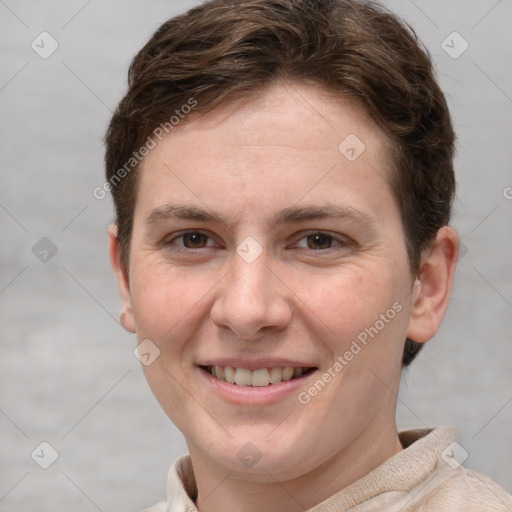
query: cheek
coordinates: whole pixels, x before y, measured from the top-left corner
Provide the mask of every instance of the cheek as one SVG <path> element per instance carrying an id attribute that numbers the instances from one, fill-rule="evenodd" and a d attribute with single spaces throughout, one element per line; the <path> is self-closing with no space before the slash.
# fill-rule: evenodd
<path id="1" fill-rule="evenodd" d="M 198 315 L 203 315 L 205 304 L 208 299 L 208 293 L 212 288 L 211 280 L 200 275 L 196 272 L 187 272 L 160 263 L 140 265 L 133 279 L 132 304 L 136 321 L 138 337 L 146 337 L 153 338 L 164 351 L 174 348 L 175 344 L 168 341 L 184 339 L 180 332 L 197 324 Z"/>
<path id="2" fill-rule="evenodd" d="M 377 320 L 380 314 L 385 313 L 396 301 L 400 301 L 403 294 L 402 288 L 392 276 L 381 271 L 377 272 L 372 272 L 365 267 L 357 270 L 343 271 L 320 280 L 311 279 L 306 287 L 302 286 L 302 290 L 299 294 L 301 301 L 304 305 L 304 309 L 308 309 L 318 317 L 319 321 L 329 328 L 336 334 L 343 333 L 343 337 L 356 335 L 360 331 Z"/>
<path id="3" fill-rule="evenodd" d="M 342 357 L 341 363 L 333 371 L 338 375 L 346 375 L 341 379 L 337 379 L 338 385 L 342 379 L 346 388 L 353 392 L 348 382 L 354 384 L 359 393 L 363 393 L 363 387 L 373 385 L 375 379 L 368 380 L 368 368 L 372 368 L 384 378 L 393 375 L 401 359 L 407 325 L 406 282 L 391 267 L 386 271 L 381 265 L 378 270 L 373 271 L 367 267 L 339 273 L 326 280 L 316 281 L 312 279 L 301 294 L 298 303 L 306 322 L 310 327 L 310 331 L 334 361 L 338 356 Z"/>
<path id="4" fill-rule="evenodd" d="M 159 263 L 139 265 L 133 279 L 132 303 L 137 329 L 137 335 L 139 343 L 146 339 L 151 340 L 160 350 L 159 356 L 149 365 L 142 367 L 149 386 L 162 407 L 179 428 L 187 429 L 187 424 L 182 413 L 177 412 L 187 410 L 187 393 L 183 392 L 184 388 L 182 363 L 188 359 L 187 355 L 194 351 L 194 339 L 201 337 L 198 333 L 206 318 L 208 307 L 208 292 L 213 288 L 210 281 L 193 273 Z"/>

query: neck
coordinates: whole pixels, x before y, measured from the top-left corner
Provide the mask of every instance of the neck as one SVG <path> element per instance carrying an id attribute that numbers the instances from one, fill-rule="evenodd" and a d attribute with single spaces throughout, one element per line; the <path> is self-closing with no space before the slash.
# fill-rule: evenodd
<path id="1" fill-rule="evenodd" d="M 198 488 L 197 508 L 202 512 L 259 512 L 263 510 L 270 512 L 297 512 L 307 510 L 317 505 L 361 478 L 401 450 L 401 446 L 394 421 L 388 431 L 364 432 L 348 446 L 336 453 L 321 465 L 307 473 L 285 481 L 278 481 L 269 475 L 269 482 L 258 482 L 234 477 L 222 470 L 210 459 L 189 446 Z"/>

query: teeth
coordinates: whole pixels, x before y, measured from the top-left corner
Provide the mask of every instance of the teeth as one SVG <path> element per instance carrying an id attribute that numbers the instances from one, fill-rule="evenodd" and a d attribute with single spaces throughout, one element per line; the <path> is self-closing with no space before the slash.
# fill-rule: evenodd
<path id="1" fill-rule="evenodd" d="M 224 379 L 224 372 L 223 367 L 219 366 L 215 366 L 215 376 L 220 379 Z"/>
<path id="2" fill-rule="evenodd" d="M 252 386 L 257 386 L 259 387 L 268 386 L 270 382 L 270 379 L 268 371 L 265 367 L 264 369 L 260 369 L 252 371 Z"/>
<path id="3" fill-rule="evenodd" d="M 294 369 L 291 367 L 284 367 L 282 373 L 282 379 L 286 381 L 290 380 L 293 377 L 294 373 Z"/>
<path id="4" fill-rule="evenodd" d="M 237 368 L 235 372 L 235 384 L 244 386 L 247 385 L 251 385 L 251 371 L 247 369 L 239 368 Z"/>
<path id="5" fill-rule="evenodd" d="M 311 368 L 296 367 L 298 368 L 288 367 L 282 367 L 264 368 L 253 370 L 242 368 L 235 368 L 227 366 L 211 366 L 207 368 L 211 375 L 228 383 L 242 386 L 265 387 L 269 385 L 291 380 L 293 378 L 300 377 Z"/>
<path id="6" fill-rule="evenodd" d="M 234 384 L 235 382 L 235 370 L 231 367 L 225 367 L 224 370 L 224 380 L 228 382 L 229 383 Z"/>
<path id="7" fill-rule="evenodd" d="M 276 368 L 271 368 L 270 373 L 270 383 L 274 384 L 282 381 L 282 369 L 279 367 L 274 367 Z"/>

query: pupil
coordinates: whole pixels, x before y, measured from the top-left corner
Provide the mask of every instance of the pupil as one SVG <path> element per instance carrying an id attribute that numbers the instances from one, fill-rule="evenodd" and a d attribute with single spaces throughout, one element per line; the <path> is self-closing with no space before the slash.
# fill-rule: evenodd
<path id="1" fill-rule="evenodd" d="M 307 240 L 308 242 L 308 247 L 311 249 L 325 249 L 331 247 L 332 238 L 330 235 L 318 234 L 309 235 Z"/>
<path id="2" fill-rule="evenodd" d="M 184 235 L 184 245 L 189 248 L 193 248 L 204 247 L 206 243 L 206 236 L 200 233 L 189 233 Z"/>

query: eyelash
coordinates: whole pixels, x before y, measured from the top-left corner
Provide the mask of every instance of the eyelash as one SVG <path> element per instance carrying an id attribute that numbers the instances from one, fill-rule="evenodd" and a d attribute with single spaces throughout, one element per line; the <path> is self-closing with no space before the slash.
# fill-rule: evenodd
<path id="1" fill-rule="evenodd" d="M 330 243 L 336 244 L 324 249 L 313 249 L 306 247 L 298 248 L 311 251 L 316 253 L 319 252 L 324 252 L 335 250 L 339 250 L 350 245 L 350 240 L 345 237 L 335 235 L 325 231 L 320 231 L 310 231 L 303 233 L 301 237 L 297 239 L 294 243 L 295 246 L 303 240 L 307 240 L 308 236 L 319 235 L 330 238 Z M 215 240 L 207 234 L 198 230 L 191 230 L 183 232 L 164 242 L 165 247 L 174 246 L 173 250 L 180 252 L 185 252 L 196 251 L 202 249 L 212 248 L 211 244 L 203 247 L 195 248 L 186 247 L 184 244 L 176 244 L 175 241 L 183 238 L 188 235 L 200 235 L 207 238 L 207 242 Z"/>

